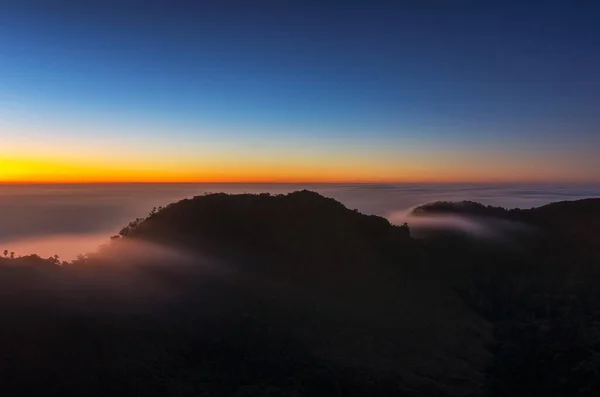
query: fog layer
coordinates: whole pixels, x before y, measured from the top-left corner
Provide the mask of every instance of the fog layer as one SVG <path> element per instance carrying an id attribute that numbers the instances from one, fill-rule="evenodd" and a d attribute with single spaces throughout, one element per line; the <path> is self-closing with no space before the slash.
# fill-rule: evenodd
<path id="1" fill-rule="evenodd" d="M 413 227 L 429 221 L 423 220 L 418 222 L 407 215 L 412 207 L 429 202 L 441 200 L 453 201 L 470 200 L 496 206 L 530 208 L 558 201 L 600 196 L 600 186 L 564 185 L 493 185 L 471 184 L 347 184 L 313 185 L 278 184 L 122 184 L 115 185 L 0 185 L 0 251 L 5 249 L 20 254 L 38 253 L 43 256 L 58 254 L 64 259 L 73 259 L 78 253 L 87 252 L 106 242 L 109 236 L 116 233 L 131 220 L 147 215 L 152 208 L 206 192 L 247 193 L 267 192 L 274 193 L 285 193 L 306 188 L 336 199 L 347 206 L 368 214 L 383 215 L 395 223 L 409 222 Z M 445 219 L 436 220 L 441 224 L 448 222 L 461 225 L 471 230 L 486 232 L 479 224 L 467 220 Z"/>

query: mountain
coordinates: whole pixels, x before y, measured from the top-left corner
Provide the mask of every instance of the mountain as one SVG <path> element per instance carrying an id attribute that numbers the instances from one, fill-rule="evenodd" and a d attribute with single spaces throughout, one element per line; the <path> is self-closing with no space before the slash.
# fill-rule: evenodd
<path id="1" fill-rule="evenodd" d="M 497 226 L 497 221 L 509 221 L 515 224 L 525 225 L 538 232 L 538 237 L 545 237 L 547 246 L 550 250 L 569 248 L 569 254 L 582 250 L 591 255 L 600 255 L 600 202 L 599 198 L 557 202 L 536 208 L 526 209 L 507 209 L 500 207 L 486 206 L 480 203 L 470 201 L 454 202 L 437 202 L 425 204 L 414 209 L 413 214 L 420 217 L 439 215 L 453 215 Z M 556 244 L 551 244 L 552 240 Z"/>
<path id="2" fill-rule="evenodd" d="M 0 380 L 7 395 L 59 394 L 63 396 L 146 395 L 198 396 L 331 395 L 356 396 L 550 396 L 597 395 L 600 390 L 600 308 L 598 238 L 600 199 L 564 202 L 527 210 L 508 210 L 472 202 L 428 204 L 416 210 L 419 217 L 450 215 L 472 220 L 503 233 L 478 236 L 446 233 L 415 239 L 407 225 L 397 226 L 380 217 L 361 214 L 333 200 L 307 190 L 284 195 L 246 195 L 207 194 L 153 210 L 148 217 L 134 220 L 95 253 L 84 255 L 70 263 L 36 257 L 0 258 L 0 312 L 5 326 L 0 329 Z M 502 234 L 511 238 L 489 239 Z"/>
<path id="3" fill-rule="evenodd" d="M 449 201 L 438 201 L 436 202 L 428 203 L 418 206 L 412 211 L 413 215 L 419 216 L 436 215 L 455 215 L 476 216 L 500 218 L 505 218 L 510 217 L 511 213 L 515 212 L 520 210 L 508 210 L 501 207 L 487 206 L 478 202 L 468 201 L 453 202 Z"/>
<path id="4" fill-rule="evenodd" d="M 321 357 L 347 365 L 374 368 L 380 371 L 396 373 L 407 385 L 399 390 L 439 392 L 452 384 L 457 394 L 480 394 L 485 379 L 483 371 L 490 356 L 484 347 L 491 342 L 490 325 L 466 307 L 449 285 L 443 285 L 420 267 L 422 257 L 419 243 L 411 238 L 408 227 L 391 225 L 386 219 L 367 215 L 348 209 L 338 202 L 308 190 L 284 195 L 235 195 L 215 194 L 197 197 L 171 205 L 153 214 L 130 230 L 125 231 L 126 239 L 136 239 L 200 253 L 226 262 L 243 274 L 260 279 L 260 293 L 269 295 L 287 310 L 290 303 L 300 312 L 306 312 L 301 321 L 286 319 L 294 324 L 290 333 Z M 292 297 L 288 296 L 292 290 L 298 292 Z M 267 279 L 271 287 L 264 286 Z"/>
<path id="5" fill-rule="evenodd" d="M 425 270 L 420 243 L 411 237 L 408 227 L 391 225 L 387 220 L 345 208 L 341 203 L 306 190 L 285 195 L 236 195 L 212 194 L 181 201 L 154 211 L 147 218 L 134 221 L 97 253 L 84 256 L 70 264 L 26 267 L 23 259 L 6 260 L 0 272 L 4 294 L 0 302 L 0 313 L 9 325 L 0 337 L 0 346 L 8 357 L 0 366 L 3 387 L 24 393 L 55 392 L 64 395 L 129 395 L 142 392 L 148 395 L 407 395 L 481 395 L 485 390 L 485 371 L 493 357 L 487 348 L 492 342 L 492 325 L 468 307 L 452 287 Z"/>
<path id="6" fill-rule="evenodd" d="M 592 198 L 572 201 L 556 202 L 535 208 L 527 209 L 508 209 L 500 207 L 488 206 L 477 202 L 469 201 L 452 202 L 442 201 L 424 204 L 415 208 L 412 213 L 417 216 L 440 215 L 438 214 L 507 219 L 524 222 L 534 225 L 547 227 L 564 225 L 570 228 L 581 223 L 588 223 L 592 226 L 597 226 L 600 222 L 600 198 Z"/>
<path id="7" fill-rule="evenodd" d="M 458 290 L 470 307 L 494 324 L 495 360 L 490 370 L 490 386 L 494 394 L 519 396 L 542 395 L 548 396 L 595 395 L 600 391 L 600 383 L 596 375 L 600 368 L 600 295 L 597 286 L 600 281 L 600 198 L 552 203 L 538 208 L 509 210 L 471 202 L 451 203 L 444 202 L 427 204 L 415 210 L 419 217 L 450 215 L 473 221 L 492 229 L 508 223 L 520 226 L 512 229 L 511 239 L 488 240 L 460 234 L 452 236 L 446 234 L 427 241 L 425 250 L 429 255 L 429 261 L 439 268 L 450 265 L 452 272 L 443 276 L 448 281 L 457 272 L 461 274 Z"/>
<path id="8" fill-rule="evenodd" d="M 253 273 L 259 272 L 296 283 L 308 283 L 314 288 L 319 280 L 330 282 L 325 288 L 347 286 L 340 279 L 351 283 L 374 272 L 374 277 L 386 268 L 381 266 L 375 271 L 375 266 L 384 263 L 395 263 L 397 269 L 390 265 L 386 270 L 391 272 L 413 263 L 417 254 L 415 242 L 411 239 L 408 227 L 393 226 L 384 218 L 364 215 L 346 208 L 339 202 L 308 191 L 303 191 L 285 195 L 237 195 L 215 194 L 188 199 L 169 206 L 152 215 L 126 233 L 128 238 L 139 239 L 219 257 L 242 269 L 246 268 Z"/>

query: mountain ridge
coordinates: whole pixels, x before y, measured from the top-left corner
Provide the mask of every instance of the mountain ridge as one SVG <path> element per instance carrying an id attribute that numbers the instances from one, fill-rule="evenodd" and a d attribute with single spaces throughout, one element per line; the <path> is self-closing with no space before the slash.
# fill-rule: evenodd
<path id="1" fill-rule="evenodd" d="M 315 192 L 304 191 L 281 195 L 243 195 L 209 194 L 171 204 L 130 223 L 102 249 L 70 263 L 36 257 L 0 258 L 0 314 L 13 326 L 0 337 L 1 347 L 12 355 L 2 368 L 18 375 L 4 379 L 7 385 L 19 385 L 20 375 L 34 371 L 30 355 L 35 351 L 35 361 L 41 366 L 57 363 L 57 370 L 85 379 L 71 385 L 52 378 L 45 379 L 44 390 L 63 390 L 65 395 L 79 395 L 82 388 L 96 383 L 84 377 L 89 370 L 112 377 L 125 390 L 148 387 L 158 394 L 196 395 L 203 388 L 217 394 L 264 395 L 271 386 L 281 394 L 343 390 L 343 395 L 470 396 L 529 396 L 537 393 L 571 395 L 583 385 L 591 391 L 600 387 L 594 377 L 599 333 L 600 299 L 596 286 L 600 276 L 595 247 L 586 235 L 594 235 L 595 216 L 600 200 L 560 203 L 531 210 L 510 211 L 473 203 L 463 204 L 459 211 L 517 216 L 544 231 L 525 240 L 519 250 L 507 249 L 511 243 L 491 244 L 476 239 L 445 235 L 436 239 L 414 239 L 408 226 L 397 226 L 380 217 L 362 214 Z M 59 347 L 74 333 L 73 349 L 78 365 L 66 362 Z M 47 307 L 60 308 L 60 321 L 52 321 L 52 332 L 42 332 L 53 315 Z M 86 358 L 97 343 L 111 347 L 93 360 Z M 161 387 L 146 368 L 170 374 Z M 142 383 L 117 374 L 133 370 Z M 561 382 L 560 373 L 575 374 Z M 111 371 L 100 363 L 112 361 Z M 224 375 L 229 361 L 234 369 Z M 440 206 L 448 213 L 453 204 Z M 134 360 L 120 363 L 123 356 Z"/>

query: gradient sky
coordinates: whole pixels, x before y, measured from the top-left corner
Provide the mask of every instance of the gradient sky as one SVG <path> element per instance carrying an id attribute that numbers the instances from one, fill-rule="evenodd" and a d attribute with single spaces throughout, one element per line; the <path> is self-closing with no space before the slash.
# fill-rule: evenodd
<path id="1" fill-rule="evenodd" d="M 600 7 L 591 2 L 490 2 L 462 0 L 377 2 L 279 1 L 210 2 L 104 1 L 92 6 L 79 2 L 19 0 L 0 4 L 0 181 L 78 181 L 574 181 L 600 181 Z"/>

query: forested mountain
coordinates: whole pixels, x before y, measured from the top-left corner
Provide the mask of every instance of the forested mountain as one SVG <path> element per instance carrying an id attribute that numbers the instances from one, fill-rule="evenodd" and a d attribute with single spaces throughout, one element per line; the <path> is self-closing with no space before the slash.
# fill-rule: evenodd
<path id="1" fill-rule="evenodd" d="M 470 235 L 445 233 L 415 240 L 408 226 L 394 226 L 383 218 L 365 215 L 313 192 L 303 191 L 284 195 L 242 195 L 208 194 L 152 210 L 148 217 L 131 222 L 105 246 L 72 262 L 31 257 L 0 258 L 0 314 L 4 318 L 0 344 L 3 355 L 0 370 L 3 387 L 13 395 L 56 393 L 63 395 L 241 395 L 364 395 L 533 396 L 596 395 L 600 387 L 595 375 L 600 368 L 600 295 L 597 291 L 600 200 L 565 202 L 528 210 L 510 210 L 473 203 L 433 203 L 416 209 L 419 216 L 446 214 L 477 219 L 499 219 L 527 226 L 528 233 L 517 234 L 513 240 L 493 241 Z"/>

